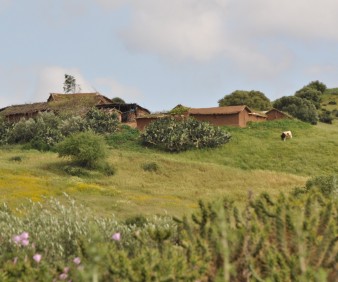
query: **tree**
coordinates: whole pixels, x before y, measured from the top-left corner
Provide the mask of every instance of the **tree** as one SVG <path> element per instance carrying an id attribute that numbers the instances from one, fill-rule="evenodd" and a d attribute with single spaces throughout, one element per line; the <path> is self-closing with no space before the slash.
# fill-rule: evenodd
<path id="1" fill-rule="evenodd" d="M 105 140 L 103 136 L 97 135 L 90 131 L 72 134 L 66 138 L 56 146 L 56 150 L 60 157 L 69 157 L 75 162 L 81 166 L 89 168 L 93 168 L 97 167 L 97 164 L 108 157 L 107 150 L 107 146 Z"/>
<path id="2" fill-rule="evenodd" d="M 314 105 L 311 101 L 295 96 L 285 96 L 281 98 L 276 100 L 273 104 L 274 108 L 286 112 L 302 121 L 311 123 L 312 124 L 317 124 L 318 117 L 316 109 Z"/>
<path id="3" fill-rule="evenodd" d="M 316 89 L 309 86 L 306 86 L 296 92 L 295 95 L 297 97 L 308 100 L 314 104 L 317 109 L 321 108 L 320 107 L 321 96 L 322 92 Z"/>
<path id="4" fill-rule="evenodd" d="M 311 82 L 306 86 L 304 87 L 309 87 L 316 90 L 322 92 L 320 93 L 324 93 L 327 88 L 325 84 L 317 80 Z"/>
<path id="5" fill-rule="evenodd" d="M 122 98 L 118 97 L 115 97 L 111 99 L 113 103 L 122 104 L 126 104 L 126 103 Z"/>
<path id="6" fill-rule="evenodd" d="M 64 93 L 69 94 L 67 93 L 71 93 L 73 94 L 77 92 L 81 92 L 81 88 L 80 85 L 76 84 L 76 79 L 71 75 L 65 74 L 65 78 L 64 85 L 63 90 L 64 88 Z"/>
<path id="7" fill-rule="evenodd" d="M 251 90 L 253 91 L 236 90 L 218 101 L 220 107 L 221 106 L 247 105 L 251 108 L 258 110 L 266 110 L 270 108 L 271 108 L 271 104 L 270 100 L 266 97 L 264 93 L 257 91 Z"/>

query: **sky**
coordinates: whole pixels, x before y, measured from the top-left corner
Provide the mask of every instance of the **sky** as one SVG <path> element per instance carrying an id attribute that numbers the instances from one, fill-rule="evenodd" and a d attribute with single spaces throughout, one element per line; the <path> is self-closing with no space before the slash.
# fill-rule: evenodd
<path id="1" fill-rule="evenodd" d="M 191 107 L 216 107 L 220 99 L 236 90 L 257 90 L 263 92 L 272 101 L 283 96 L 289 96 L 310 82 L 318 79 L 330 88 L 338 86 L 338 0 L 286 0 L 280 1 L 264 0 L 31 0 L 0 0 L 0 108 L 12 105 L 46 101 L 50 93 L 63 93 L 64 74 L 73 75 L 82 92 L 98 92 L 109 98 L 119 97 L 130 103 L 137 103 L 153 112 L 169 110 L 179 104 Z"/>

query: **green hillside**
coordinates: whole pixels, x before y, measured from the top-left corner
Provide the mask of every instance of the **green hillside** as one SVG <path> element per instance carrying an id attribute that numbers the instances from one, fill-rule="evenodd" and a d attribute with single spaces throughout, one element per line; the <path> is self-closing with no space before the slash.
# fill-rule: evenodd
<path id="1" fill-rule="evenodd" d="M 51 152 L 43 153 L 32 150 L 24 150 L 19 146 L 1 147 L 0 164 L 0 189 L 3 199 L 13 206 L 19 205 L 26 197 L 38 202 L 45 197 L 54 196 L 58 197 L 66 193 L 99 214 L 115 214 L 122 218 L 138 214 L 150 215 L 159 214 L 182 215 L 190 212 L 196 208 L 198 199 L 210 200 L 227 195 L 241 203 L 245 200 L 249 190 L 257 194 L 263 191 L 267 191 L 274 195 L 303 185 L 310 176 L 338 173 L 338 124 L 329 125 L 321 124 L 313 126 L 297 121 L 281 121 L 252 124 L 246 128 L 228 128 L 232 135 L 231 142 L 217 149 L 197 150 L 176 154 L 166 153 L 150 148 L 144 148 L 135 141 L 124 142 L 116 136 L 108 140 L 111 145 L 109 163 L 116 167 L 117 173 L 113 176 L 105 176 L 97 172 L 88 172 L 87 176 L 71 176 L 64 171 L 64 167 L 68 164 L 67 160 L 58 158 L 56 154 Z M 292 130 L 294 138 L 285 142 L 281 141 L 280 135 L 283 130 Z M 153 162 L 158 169 L 154 171 L 146 170 Z"/>
<path id="2" fill-rule="evenodd" d="M 327 89 L 322 96 L 321 107 L 326 110 L 332 112 L 334 118 L 337 119 L 338 119 L 338 88 L 330 88 L 332 89 Z"/>

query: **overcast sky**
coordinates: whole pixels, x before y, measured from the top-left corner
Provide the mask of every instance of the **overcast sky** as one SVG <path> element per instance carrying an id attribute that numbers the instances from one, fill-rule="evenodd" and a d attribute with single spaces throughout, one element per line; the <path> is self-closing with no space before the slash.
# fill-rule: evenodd
<path id="1" fill-rule="evenodd" d="M 97 91 L 110 98 L 118 96 L 129 102 L 135 102 L 152 111 L 168 110 L 180 103 L 191 107 L 209 107 L 218 105 L 217 100 L 236 90 L 260 90 L 271 100 L 290 95 L 313 80 L 320 80 L 330 87 L 338 87 L 338 1 L 332 0 L 186 0 L 0 0 L 0 108 L 10 105 L 46 101 L 51 92 L 63 92 L 64 74 L 74 75 L 83 92 Z"/>

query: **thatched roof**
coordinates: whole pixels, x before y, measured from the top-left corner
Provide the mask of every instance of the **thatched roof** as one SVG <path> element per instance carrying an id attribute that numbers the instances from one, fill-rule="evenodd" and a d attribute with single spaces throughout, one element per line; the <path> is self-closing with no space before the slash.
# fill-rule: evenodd
<path id="1" fill-rule="evenodd" d="M 8 116 L 13 115 L 17 115 L 32 114 L 37 112 L 41 112 L 50 110 L 48 103 L 44 102 L 42 103 L 35 103 L 29 104 L 15 105 L 4 108 L 0 110 L 1 111 L 1 115 Z"/>
<path id="2" fill-rule="evenodd" d="M 234 114 L 239 113 L 247 109 L 249 113 L 252 113 L 253 112 L 250 108 L 245 105 L 240 105 L 238 106 L 227 106 L 221 107 L 201 108 L 190 108 L 188 112 L 190 116 L 191 115 L 223 115 Z"/>
<path id="3" fill-rule="evenodd" d="M 97 92 L 93 93 L 81 93 L 69 94 L 51 93 L 47 101 L 48 102 L 56 102 L 76 100 L 86 100 L 95 103 L 95 105 L 100 104 L 105 104 L 112 103 L 112 101 L 108 98 L 104 96 Z"/>

